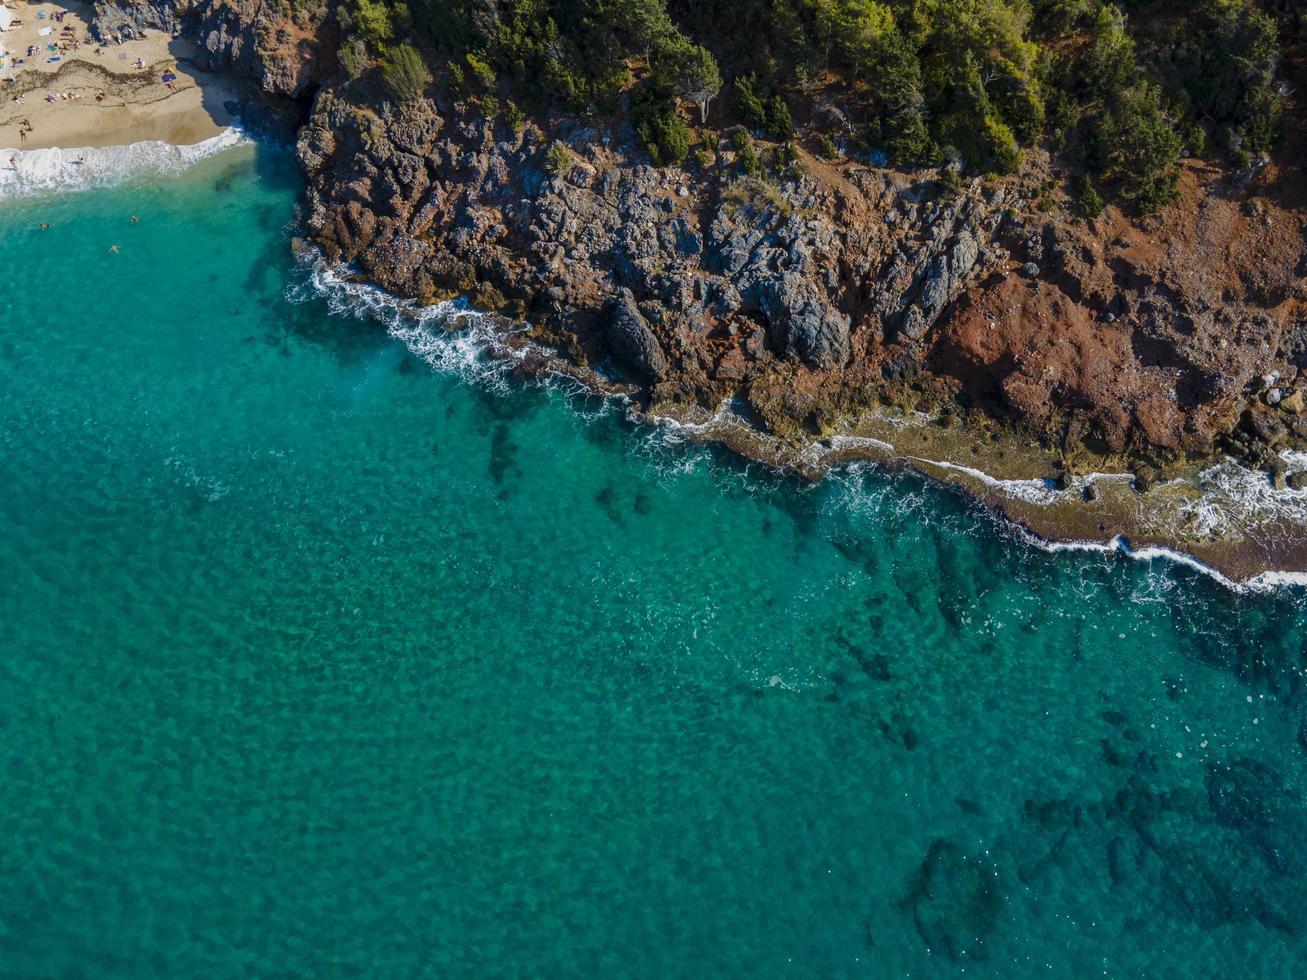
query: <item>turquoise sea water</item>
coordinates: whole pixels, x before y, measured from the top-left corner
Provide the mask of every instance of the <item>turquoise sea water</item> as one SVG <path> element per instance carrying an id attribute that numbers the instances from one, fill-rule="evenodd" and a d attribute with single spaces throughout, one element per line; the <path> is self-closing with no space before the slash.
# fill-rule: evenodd
<path id="1" fill-rule="evenodd" d="M 1302 675 L 1307 615 L 1299 592 L 1239 596 L 1186 568 L 1092 554 L 1046 554 L 1017 542 L 961 498 L 912 477 L 861 471 L 804 488 L 662 432 L 637 429 L 601 402 L 498 376 L 430 367 L 371 320 L 333 314 L 304 288 L 307 275 L 288 255 L 297 180 L 286 156 L 240 148 L 167 180 L 0 206 L 5 276 L 0 315 L 0 976 L 940 976 L 1285 977 L 1307 973 L 1307 824 Z"/>

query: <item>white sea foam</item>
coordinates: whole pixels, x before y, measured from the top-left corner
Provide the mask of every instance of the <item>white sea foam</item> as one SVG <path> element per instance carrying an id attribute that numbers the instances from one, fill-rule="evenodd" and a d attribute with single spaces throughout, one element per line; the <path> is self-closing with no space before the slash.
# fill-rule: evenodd
<path id="1" fill-rule="evenodd" d="M 1245 467 L 1228 459 L 1203 471 L 1199 477 L 1199 486 L 1203 493 L 1180 511 L 1181 528 L 1187 536 L 1218 536 L 1237 524 L 1255 523 L 1271 527 L 1278 525 L 1307 526 L 1307 490 L 1275 489 L 1265 474 Z M 1307 470 L 1307 454 L 1288 450 L 1280 454 L 1289 475 Z"/>
<path id="2" fill-rule="evenodd" d="M 469 309 L 461 299 L 429 305 L 398 298 L 375 286 L 352 278 L 348 269 L 332 267 L 310 252 L 304 258 L 310 276 L 303 287 L 292 287 L 287 298 L 299 303 L 316 296 L 325 300 L 332 313 L 376 321 L 432 368 L 495 387 L 505 385 L 504 376 L 516 362 L 546 355 L 544 349 L 518 338 L 515 344 L 505 322 Z M 458 318 L 458 330 L 448 328 Z"/>
<path id="3" fill-rule="evenodd" d="M 995 477 L 975 468 L 946 461 L 939 461 L 905 455 L 905 459 L 968 475 L 987 486 L 1013 498 L 1029 503 L 1040 505 L 1050 504 L 1069 495 L 1072 491 L 1059 491 L 1052 485 L 1051 481 L 1039 479 L 1004 479 Z"/>
<path id="4" fill-rule="evenodd" d="M 1059 491 L 1052 479 L 1017 479 L 999 478 L 977 468 L 945 460 L 939 460 L 899 453 L 892 443 L 872 437 L 836 435 L 829 440 L 830 448 L 835 450 L 852 449 L 874 449 L 923 466 L 936 467 L 969 476 L 991 489 L 1017 500 L 1038 505 L 1046 505 L 1070 499 L 1079 499 L 1086 487 L 1094 483 L 1112 481 L 1130 481 L 1134 479 L 1129 473 L 1091 473 L 1068 477 L 1066 488 Z M 819 444 L 813 444 L 819 455 L 826 450 Z M 890 416 L 879 416 L 881 421 L 889 421 Z M 902 421 L 900 425 L 911 424 Z"/>
<path id="5" fill-rule="evenodd" d="M 219 134 L 196 144 L 179 146 L 159 141 L 146 141 L 120 146 L 93 148 L 0 149 L 0 201 L 59 192 L 83 190 L 116 184 L 133 178 L 178 172 L 227 149 L 251 141 L 240 129 L 229 127 Z"/>
<path id="6" fill-rule="evenodd" d="M 692 441 L 701 441 L 724 435 L 731 429 L 751 435 L 756 431 L 735 411 L 731 401 L 727 400 L 718 406 L 713 413 L 699 420 L 673 418 L 666 416 L 651 415 L 647 419 L 658 427 L 659 432 L 668 444 L 677 444 Z"/>
<path id="7" fill-rule="evenodd" d="M 870 448 L 884 451 L 890 453 L 894 453 L 894 447 L 890 443 L 873 437 L 837 435 L 830 438 L 830 444 L 833 449 L 859 449 Z M 819 447 L 820 443 L 813 445 Z"/>

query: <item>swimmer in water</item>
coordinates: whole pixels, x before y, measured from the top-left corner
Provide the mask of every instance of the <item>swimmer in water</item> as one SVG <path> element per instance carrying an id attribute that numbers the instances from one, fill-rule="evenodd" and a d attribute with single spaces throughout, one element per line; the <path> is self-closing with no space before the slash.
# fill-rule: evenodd
<path id="1" fill-rule="evenodd" d="M 41 231 L 47 231 L 51 226 L 47 223 L 41 223 L 39 227 Z"/>
<path id="2" fill-rule="evenodd" d="M 136 224 L 134 223 L 139 223 L 139 217 L 133 214 L 130 218 L 131 223 Z"/>
<path id="3" fill-rule="evenodd" d="M 116 244 L 112 244 L 109 249 L 109 252 L 113 254 L 119 254 L 119 246 Z"/>

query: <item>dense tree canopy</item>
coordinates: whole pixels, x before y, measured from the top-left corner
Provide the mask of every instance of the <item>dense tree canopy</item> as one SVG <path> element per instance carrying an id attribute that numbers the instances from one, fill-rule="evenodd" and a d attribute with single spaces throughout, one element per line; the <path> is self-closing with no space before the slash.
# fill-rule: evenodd
<path id="1" fill-rule="evenodd" d="M 1277 77 L 1280 46 L 1276 18 L 1256 0 L 1180 0 L 1160 9 L 1152 0 L 932 0 L 341 0 L 336 15 L 344 33 L 340 59 L 348 77 L 359 78 L 374 64 L 395 98 L 418 98 L 428 76 L 413 60 L 419 49 L 455 98 L 474 100 L 489 116 L 516 102 L 535 112 L 555 105 L 581 112 L 629 111 L 633 127 L 659 164 L 684 161 L 696 138 L 691 124 L 719 130 L 741 123 L 757 137 L 784 143 L 799 130 L 821 148 L 901 167 L 944 165 L 973 172 L 1011 172 L 1028 148 L 1046 141 L 1075 175 L 1083 197 L 1092 202 L 1099 190 L 1146 212 L 1165 205 L 1176 193 L 1179 157 L 1185 151 L 1243 165 L 1273 146 L 1280 134 L 1281 83 Z"/>

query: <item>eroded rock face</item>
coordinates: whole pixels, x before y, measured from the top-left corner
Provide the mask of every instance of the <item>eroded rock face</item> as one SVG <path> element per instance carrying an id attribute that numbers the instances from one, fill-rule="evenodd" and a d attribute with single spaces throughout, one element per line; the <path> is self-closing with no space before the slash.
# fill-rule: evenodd
<path id="1" fill-rule="evenodd" d="M 1274 166 L 1219 184 L 1187 171 L 1179 204 L 1143 225 L 1111 209 L 1092 223 L 1075 218 L 1055 194 L 1048 210 L 1049 161 L 1033 150 L 1021 175 L 948 193 L 931 173 L 908 174 L 808 156 L 766 179 L 740 174 L 729 140 L 722 138 L 705 167 L 653 168 L 621 116 L 588 122 L 556 114 L 515 132 L 434 90 L 432 100 L 397 107 L 370 75 L 344 86 L 328 30 L 294 22 L 266 0 L 198 0 L 184 9 L 166 0 L 130 4 L 99 0 L 99 30 L 140 27 L 181 32 L 199 45 L 201 61 L 251 80 L 267 97 L 314 102 L 296 142 L 306 181 L 305 228 L 330 261 L 345 261 L 389 291 L 427 301 L 457 293 L 533 326 L 537 336 L 583 364 L 609 358 L 652 397 L 711 406 L 739 396 L 773 432 L 812 435 L 883 401 L 987 415 L 1066 450 L 1174 455 L 1228 451 L 1256 462 L 1278 447 L 1307 444 L 1307 420 L 1301 417 L 1307 374 L 1307 319 L 1302 316 L 1305 213 Z M 833 126 L 838 115 L 820 105 L 816 111 Z"/>
<path id="2" fill-rule="evenodd" d="M 326 89 L 298 140 L 299 155 L 309 177 L 307 224 L 330 258 L 351 261 L 379 276 L 382 285 L 409 295 L 473 292 L 481 284 L 493 285 L 503 311 L 549 329 L 562 346 L 586 358 L 610 351 L 639 384 L 652 385 L 676 377 L 679 390 L 711 406 L 749 377 L 788 363 L 838 378 L 860 357 L 866 367 L 898 332 L 906 308 L 917 309 L 914 333 L 920 338 L 982 263 L 978 236 L 993 234 L 1000 218 L 987 204 L 970 199 L 924 207 L 930 234 L 906 221 L 885 222 L 882 215 L 923 206 L 903 201 L 933 193 L 893 175 L 866 170 L 855 185 L 816 159 L 773 182 L 739 177 L 722 144 L 719 166 L 702 171 L 649 167 L 621 124 L 589 129 L 564 116 L 516 134 L 478 117 L 471 107 L 435 103 L 399 110 L 351 92 Z M 404 281 L 387 255 L 406 237 L 421 241 L 430 254 Z M 638 330 L 611 331 L 609 310 L 622 325 L 634 324 L 637 311 L 654 345 Z M 938 282 L 923 284 L 924 269 L 940 267 Z M 561 146 L 566 165 L 549 172 L 545 159 L 558 160 Z M 886 274 L 885 255 L 898 256 Z"/>
<path id="3" fill-rule="evenodd" d="M 147 2 L 128 4 L 119 4 L 106 0 L 97 0 L 93 5 L 93 31 L 101 41 L 116 34 L 134 36 L 141 30 L 150 30 L 179 35 L 182 29 L 180 10 L 176 4 L 165 0 L 151 0 Z"/>
<path id="4" fill-rule="evenodd" d="M 599 358 L 610 341 L 589 325 L 634 301 L 647 325 L 638 349 L 662 351 L 662 361 L 633 352 L 625 364 L 636 382 L 653 387 L 674 380 L 677 395 L 711 406 L 781 370 L 803 419 L 806 432 L 909 383 L 1067 446 L 1090 445 L 1097 451 L 1213 452 L 1239 424 L 1240 403 L 1273 364 L 1297 378 L 1297 367 L 1285 365 L 1286 319 L 1264 303 L 1281 304 L 1299 288 L 1288 264 L 1300 260 L 1302 221 L 1286 211 L 1275 260 L 1256 272 L 1241 261 L 1221 274 L 1189 274 L 1192 262 L 1120 216 L 1094 224 L 1037 215 L 1021 182 L 949 196 L 937 185 L 900 174 L 809 159 L 769 183 L 737 174 L 725 143 L 706 170 L 649 168 L 621 125 L 585 128 L 564 116 L 517 135 L 479 119 L 466 107 L 406 111 L 403 118 L 327 91 L 300 141 L 310 185 L 309 228 L 331 253 L 385 267 L 385 286 L 418 296 L 426 288 L 464 292 L 488 280 L 505 299 L 505 312 L 529 318 L 544 305 L 560 347 Z M 1204 194 L 1178 233 L 1198 254 L 1220 251 L 1247 237 L 1236 206 Z M 431 252 L 406 280 L 369 257 L 379 247 L 395 249 L 404 237 L 419 237 Z M 546 173 L 544 157 L 554 143 L 567 146 L 572 163 L 563 173 Z M 380 240 L 356 211 L 395 219 L 395 234 Z"/>

